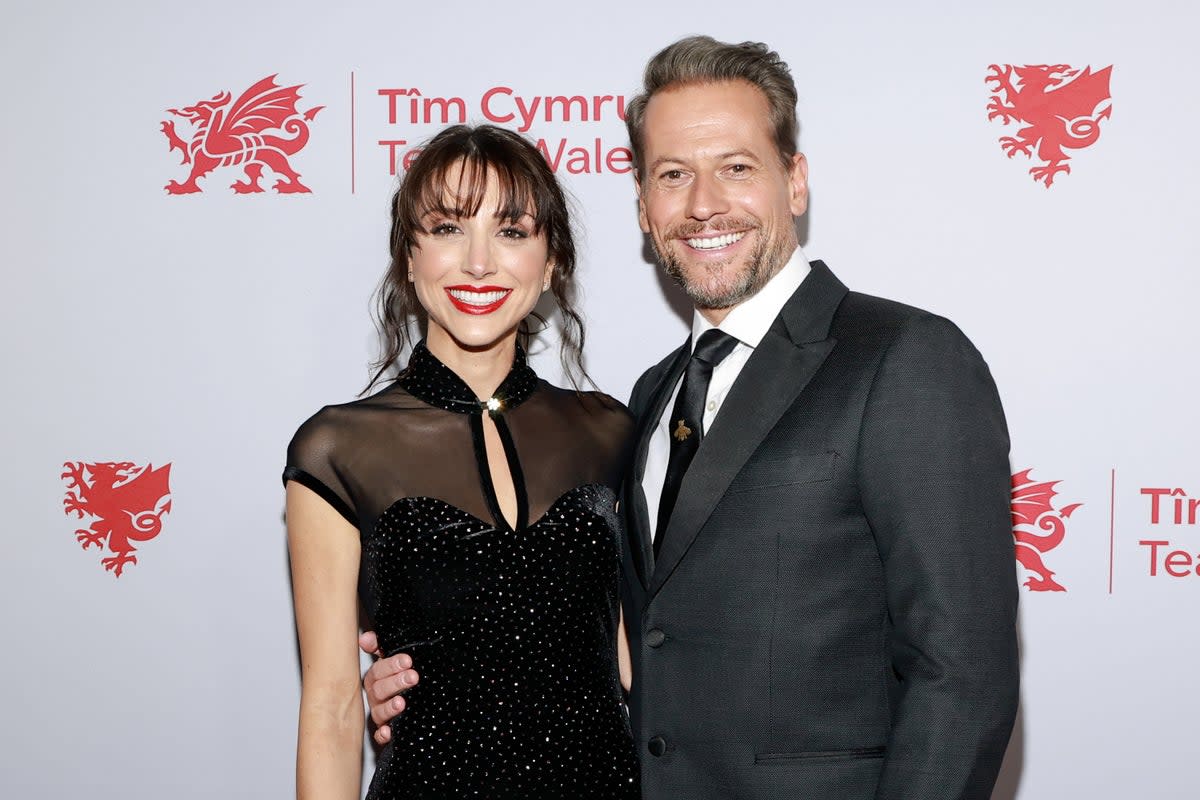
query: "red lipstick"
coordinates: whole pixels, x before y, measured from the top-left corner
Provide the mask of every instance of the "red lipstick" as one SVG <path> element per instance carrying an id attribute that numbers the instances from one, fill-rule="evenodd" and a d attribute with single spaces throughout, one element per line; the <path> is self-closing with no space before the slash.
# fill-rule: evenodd
<path id="1" fill-rule="evenodd" d="M 474 315 L 482 315 L 492 313 L 501 307 L 511 294 L 512 290 L 506 287 L 490 286 L 457 285 L 444 288 L 453 306 L 461 312 Z"/>

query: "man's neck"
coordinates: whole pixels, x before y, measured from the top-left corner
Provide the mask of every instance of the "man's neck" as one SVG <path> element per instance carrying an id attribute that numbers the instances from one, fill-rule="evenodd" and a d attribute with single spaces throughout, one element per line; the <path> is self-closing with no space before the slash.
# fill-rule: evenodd
<path id="1" fill-rule="evenodd" d="M 707 329 L 718 326 L 752 348 L 756 347 L 784 306 L 809 273 L 810 269 L 806 255 L 798 246 L 778 271 L 756 292 L 741 302 L 726 309 L 722 309 L 717 322 L 699 309 L 695 311 L 692 324 L 693 339 L 697 339 Z"/>

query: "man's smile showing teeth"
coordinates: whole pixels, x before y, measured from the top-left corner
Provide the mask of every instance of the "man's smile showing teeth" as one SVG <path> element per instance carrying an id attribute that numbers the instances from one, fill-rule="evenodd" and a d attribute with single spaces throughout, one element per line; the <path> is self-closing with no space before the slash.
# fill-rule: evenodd
<path id="1" fill-rule="evenodd" d="M 688 238 L 684 240 L 689 247 L 699 250 L 712 250 L 726 247 L 740 240 L 746 235 L 746 231 L 731 233 L 713 237 L 706 237 Z"/>

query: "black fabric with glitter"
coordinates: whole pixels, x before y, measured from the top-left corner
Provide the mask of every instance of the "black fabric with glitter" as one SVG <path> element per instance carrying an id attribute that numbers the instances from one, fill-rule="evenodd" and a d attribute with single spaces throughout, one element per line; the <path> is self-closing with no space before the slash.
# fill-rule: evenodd
<path id="1" fill-rule="evenodd" d="M 290 445 L 284 480 L 294 480 L 317 492 L 361 531 L 360 596 L 385 653 L 410 652 L 422 678 L 407 695 L 407 710 L 392 723 L 393 737 L 378 759 L 368 798 L 637 798 L 639 794 L 636 754 L 620 690 L 616 661 L 621 533 L 614 507 L 633 426 L 627 410 L 606 395 L 561 390 L 537 378 L 521 354 L 490 403 L 480 402 L 459 377 L 419 344 L 397 382 L 363 401 L 323 408 L 300 428 Z M 484 451 L 481 416 L 485 412 L 497 423 L 517 493 L 518 525 L 510 526 L 499 512 Z"/>

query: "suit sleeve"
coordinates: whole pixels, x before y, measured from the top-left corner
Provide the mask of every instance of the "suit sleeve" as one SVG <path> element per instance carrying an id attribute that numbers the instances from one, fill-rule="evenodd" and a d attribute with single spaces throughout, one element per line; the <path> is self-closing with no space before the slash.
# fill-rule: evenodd
<path id="1" fill-rule="evenodd" d="M 866 405 L 858 464 L 864 509 L 882 556 L 890 621 L 889 653 L 898 681 L 885 763 L 877 791 L 877 800 L 988 800 L 999 770 L 1015 718 L 1019 685 L 1016 628 L 1017 591 L 1010 517 L 1010 474 L 1007 430 L 997 391 L 982 357 L 954 325 L 942 318 L 923 316 L 902 327 L 882 360 Z"/>

